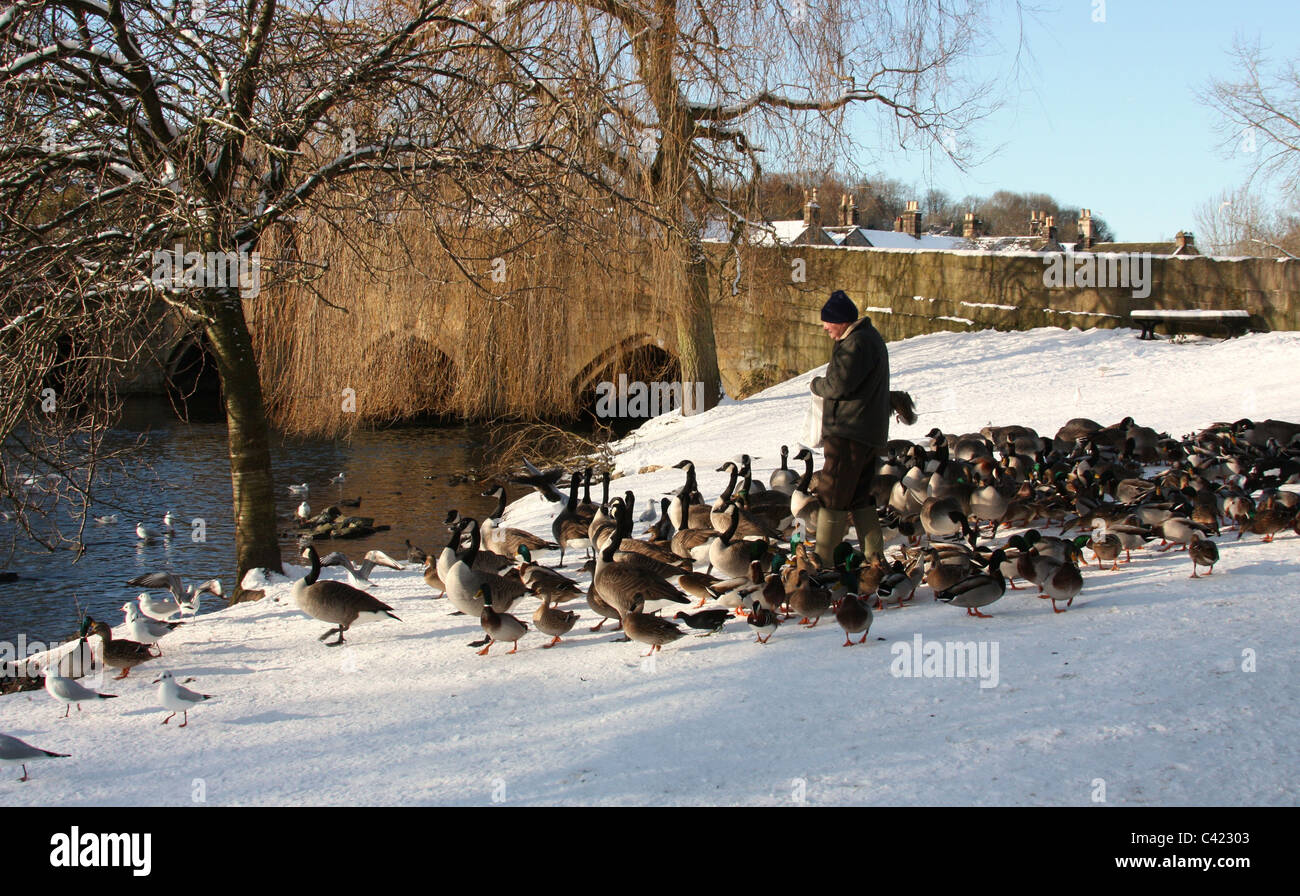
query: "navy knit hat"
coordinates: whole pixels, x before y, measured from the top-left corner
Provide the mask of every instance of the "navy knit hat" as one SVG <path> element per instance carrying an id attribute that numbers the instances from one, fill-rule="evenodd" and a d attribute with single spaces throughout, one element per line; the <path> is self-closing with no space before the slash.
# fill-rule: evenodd
<path id="1" fill-rule="evenodd" d="M 843 290 L 835 290 L 821 310 L 821 321 L 829 323 L 851 323 L 858 320 L 858 309 Z"/>

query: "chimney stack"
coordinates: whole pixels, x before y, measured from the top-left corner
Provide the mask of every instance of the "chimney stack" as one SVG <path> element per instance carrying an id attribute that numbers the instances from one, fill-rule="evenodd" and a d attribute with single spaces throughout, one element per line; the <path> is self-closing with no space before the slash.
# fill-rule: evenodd
<path id="1" fill-rule="evenodd" d="M 1082 250 L 1091 250 L 1096 243 L 1094 227 L 1090 209 L 1081 209 L 1078 221 L 1078 241 L 1075 249 Z"/>
<path id="2" fill-rule="evenodd" d="M 810 227 L 812 223 L 812 201 L 809 192 L 806 188 L 804 191 L 804 198 L 805 200 L 803 210 L 804 214 L 803 221 L 805 228 Z"/>
<path id="3" fill-rule="evenodd" d="M 841 218 L 840 222 L 841 226 L 850 227 L 857 227 L 859 222 L 858 212 L 855 199 L 852 194 L 844 194 L 841 203 Z"/>
<path id="4" fill-rule="evenodd" d="M 1029 236 L 1039 236 L 1042 232 L 1042 219 L 1039 212 L 1035 210 L 1031 212 L 1031 218 L 1029 224 Z"/>
<path id="5" fill-rule="evenodd" d="M 1175 255 L 1198 255 L 1200 254 L 1194 244 L 1194 235 L 1190 232 L 1180 231 L 1176 236 L 1175 241 L 1177 247 L 1173 253 Z"/>
<path id="6" fill-rule="evenodd" d="M 902 232 L 906 233 L 917 239 L 921 237 L 921 229 L 922 217 L 918 207 L 918 201 L 911 200 L 906 202 L 906 206 L 900 220 Z"/>
<path id="7" fill-rule="evenodd" d="M 963 238 L 970 240 L 977 239 L 983 235 L 983 222 L 976 217 L 974 211 L 969 211 L 965 215 L 962 233 Z"/>

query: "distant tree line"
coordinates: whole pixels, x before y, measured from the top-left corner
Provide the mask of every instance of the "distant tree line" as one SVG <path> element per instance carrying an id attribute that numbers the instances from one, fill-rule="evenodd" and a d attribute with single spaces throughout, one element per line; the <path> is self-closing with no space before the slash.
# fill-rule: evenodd
<path id="1" fill-rule="evenodd" d="M 919 189 L 913 185 L 891 178 L 850 180 L 833 172 L 804 172 L 774 173 L 762 175 L 758 191 L 759 210 L 767 220 L 789 220 L 803 217 L 804 190 L 817 188 L 824 224 L 831 225 L 838 223 L 840 197 L 847 192 L 855 197 L 861 227 L 890 230 L 909 200 L 918 201 L 926 230 L 960 233 L 967 212 L 974 211 L 986 235 L 1005 236 L 1028 234 L 1031 214 L 1036 211 L 1054 217 L 1060 241 L 1071 242 L 1078 239 L 1077 224 L 1080 208 L 1067 205 L 1046 193 L 1000 190 L 987 197 L 969 196 L 956 199 L 942 189 Z M 1094 235 L 1098 242 L 1110 242 L 1116 240 L 1112 228 L 1093 211 Z"/>

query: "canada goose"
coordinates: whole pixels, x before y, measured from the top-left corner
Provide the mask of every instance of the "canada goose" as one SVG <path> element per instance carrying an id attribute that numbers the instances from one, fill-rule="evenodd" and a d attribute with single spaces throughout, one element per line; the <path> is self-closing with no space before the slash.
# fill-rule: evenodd
<path id="1" fill-rule="evenodd" d="M 349 584 L 357 588 L 374 583 L 369 578 L 370 573 L 377 565 L 396 570 L 402 570 L 406 568 L 380 550 L 372 550 L 366 553 L 360 567 L 354 566 L 343 552 L 335 551 L 320 559 L 321 567 L 336 566 L 341 566 L 347 571 Z"/>
<path id="2" fill-rule="evenodd" d="M 769 485 L 771 489 L 783 492 L 788 496 L 792 494 L 795 487 L 799 481 L 799 474 L 788 467 L 788 446 L 782 445 L 780 450 L 781 458 L 781 466 L 769 475 Z"/>
<path id="3" fill-rule="evenodd" d="M 738 481 L 738 469 L 734 463 L 730 461 L 718 468 L 718 472 L 730 470 L 730 479 L 728 485 L 711 506 L 710 521 L 715 530 L 721 533 L 727 530 L 731 523 L 728 513 L 728 506 L 739 515 L 737 531 L 740 537 L 756 536 L 766 538 L 778 538 L 779 534 L 775 526 L 758 514 L 745 511 L 736 504 L 732 494 Z M 779 514 L 782 519 L 786 516 L 783 507 Z"/>
<path id="4" fill-rule="evenodd" d="M 684 632 L 671 621 L 643 612 L 644 602 L 639 592 L 631 598 L 630 604 L 622 614 L 623 629 L 630 639 L 646 644 L 651 645 L 651 649 L 642 657 L 647 657 L 660 650 L 663 645 L 671 643 L 683 637 Z"/>
<path id="5" fill-rule="evenodd" d="M 690 460 L 683 460 L 674 465 L 674 469 L 682 469 L 686 471 L 686 479 L 684 484 L 674 495 L 670 501 L 668 512 L 670 520 L 677 530 L 713 528 L 709 518 L 711 511 L 708 506 L 701 503 L 702 498 L 698 490 L 695 466 Z"/>
<path id="6" fill-rule="evenodd" d="M 160 724 L 168 724 L 178 710 L 183 713 L 183 721 L 179 727 L 186 727 L 188 723 L 188 709 L 214 698 L 210 695 L 202 694 L 184 687 L 175 680 L 172 672 L 165 671 L 153 682 L 159 685 L 157 696 L 158 701 L 163 708 L 172 710 L 171 714 Z"/>
<path id="7" fill-rule="evenodd" d="M 517 643 L 528 631 L 527 625 L 507 612 L 497 612 L 493 607 L 496 598 L 487 582 L 483 582 L 474 597 L 482 606 L 480 617 L 480 623 L 489 640 L 477 654 L 481 656 L 487 655 L 492 645 L 498 641 L 511 641 L 513 646 L 507 654 L 517 653 Z"/>
<path id="8" fill-rule="evenodd" d="M 945 540 L 955 536 L 971 534 L 970 526 L 958 500 L 952 497 L 928 497 L 919 512 L 922 526 L 931 540 Z"/>
<path id="9" fill-rule="evenodd" d="M 63 718 L 67 718 L 73 703 L 81 711 L 80 703 L 94 700 L 115 699 L 117 695 L 99 693 L 71 679 L 59 675 L 57 670 L 46 666 L 42 671 L 45 690 L 57 700 L 65 704 L 65 714 Z"/>
<path id="10" fill-rule="evenodd" d="M 804 460 L 805 469 L 790 495 L 790 506 L 791 516 L 803 521 L 807 534 L 815 535 L 816 521 L 821 505 L 820 499 L 811 490 L 811 481 L 813 473 L 813 456 L 810 450 L 804 447 L 796 455 L 794 460 Z"/>
<path id="11" fill-rule="evenodd" d="M 1005 594 L 1006 583 L 1001 570 L 1001 564 L 1006 554 L 999 548 L 991 555 L 986 572 L 972 575 L 944 591 L 936 594 L 936 599 L 954 606 L 965 607 L 968 615 L 984 618 L 992 618 L 980 612 L 979 608 L 987 606 L 997 601 Z"/>
<path id="12" fill-rule="evenodd" d="M 589 585 L 586 594 L 587 603 L 594 613 L 601 617 L 601 621 L 589 630 L 595 632 L 601 630 L 606 621 L 612 619 L 618 621 L 615 627 L 616 631 L 622 628 L 622 619 L 619 610 L 604 600 L 594 579 Z"/>
<path id="13" fill-rule="evenodd" d="M 549 648 L 560 642 L 561 636 L 568 633 L 574 626 L 578 617 L 577 613 L 572 611 L 556 609 L 551 606 L 551 598 L 544 594 L 541 603 L 534 613 L 533 622 L 539 631 L 552 636 L 553 640 L 543 646 L 543 650 Z"/>
<path id="14" fill-rule="evenodd" d="M 654 524 L 647 532 L 653 542 L 662 543 L 670 542 L 674 533 L 674 527 L 668 515 L 668 509 L 671 499 L 663 496 L 660 501 L 660 514 Z"/>
<path id="15" fill-rule="evenodd" d="M 563 568 L 565 551 L 570 545 L 588 549 L 591 545 L 588 529 L 589 522 L 584 523 L 578 514 L 578 505 L 577 492 L 581 479 L 581 473 L 575 472 L 571 475 L 569 496 L 565 505 L 553 521 L 552 526 L 553 537 L 560 549 L 559 567 Z"/>
<path id="16" fill-rule="evenodd" d="M 683 529 L 673 534 L 670 544 L 673 554 L 677 557 L 695 562 L 701 562 L 707 559 L 710 542 L 718 537 L 718 533 L 710 527 L 706 529 L 702 528 Z"/>
<path id="17" fill-rule="evenodd" d="M 316 619 L 338 625 L 322 635 L 319 640 L 323 641 L 333 634 L 339 635 L 336 641 L 326 642 L 327 646 L 336 646 L 344 643 L 344 634 L 352 625 L 378 621 L 386 617 L 400 621 L 389 606 L 366 592 L 341 582 L 327 580 L 318 582 L 321 567 L 320 559 L 313 545 L 308 545 L 303 553 L 310 563 L 309 572 L 294 584 L 293 593 L 296 604 L 306 614 Z"/>
<path id="18" fill-rule="evenodd" d="M 465 527 L 469 533 L 470 543 L 459 555 L 442 579 L 447 588 L 446 595 L 459 612 L 472 617 L 480 617 L 483 611 L 481 596 L 485 584 L 497 611 L 503 613 L 508 612 L 523 596 L 527 590 L 517 571 L 512 568 L 506 575 L 498 575 L 475 568 L 475 562 L 481 547 L 478 525 L 476 519 L 464 517 Z"/>
<path id="19" fill-rule="evenodd" d="M 760 559 L 768 550 L 768 542 L 761 540 L 747 541 L 736 538 L 740 522 L 740 513 L 734 502 L 727 504 L 721 516 L 728 521 L 720 536 L 709 543 L 708 563 L 728 579 L 746 575 L 752 562 Z"/>
<path id="20" fill-rule="evenodd" d="M 559 544 L 547 540 L 521 529 L 496 527 L 504 512 L 507 501 L 506 492 L 503 486 L 499 485 L 493 489 L 483 493 L 483 497 L 497 497 L 497 508 L 482 522 L 482 536 L 487 547 L 497 553 L 507 557 L 516 557 L 518 546 L 523 545 L 532 551 L 558 548 Z"/>
<path id="21" fill-rule="evenodd" d="M 50 758 L 69 758 L 71 754 L 62 754 L 35 747 L 15 737 L 5 734 L 0 734 L 0 763 L 7 765 L 19 764 L 23 769 L 23 776 L 16 780 L 20 782 L 28 782 L 29 776 L 25 766 L 27 762 Z"/>
<path id="22" fill-rule="evenodd" d="M 634 598 L 641 598 L 648 608 L 655 609 L 675 604 L 689 604 L 690 600 L 658 574 L 653 571 L 629 562 L 616 562 L 614 558 L 625 527 L 621 526 L 598 555 L 592 585 L 599 589 L 600 596 L 606 603 L 624 613 L 628 611 Z"/>

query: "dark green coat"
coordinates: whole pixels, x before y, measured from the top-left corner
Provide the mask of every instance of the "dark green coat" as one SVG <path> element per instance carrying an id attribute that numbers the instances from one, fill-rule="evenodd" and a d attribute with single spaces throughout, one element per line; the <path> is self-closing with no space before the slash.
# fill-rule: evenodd
<path id="1" fill-rule="evenodd" d="M 865 316 L 852 325 L 843 337 L 835 342 L 825 376 L 815 377 L 811 383 L 811 390 L 824 399 L 823 436 L 837 436 L 864 443 L 880 452 L 889 440 L 890 384 L 888 352 L 883 339 Z"/>

